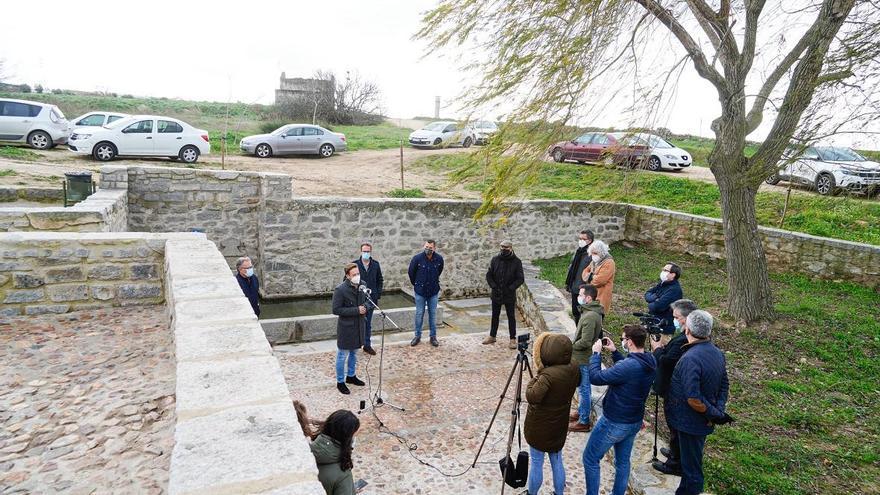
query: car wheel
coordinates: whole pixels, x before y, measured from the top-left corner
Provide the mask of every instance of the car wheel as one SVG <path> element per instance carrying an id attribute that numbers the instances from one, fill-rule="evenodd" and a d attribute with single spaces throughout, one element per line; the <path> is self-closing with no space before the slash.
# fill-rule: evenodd
<path id="1" fill-rule="evenodd" d="M 466 137 L 462 145 L 465 148 L 469 148 L 473 143 L 471 137 Z"/>
<path id="2" fill-rule="evenodd" d="M 558 148 L 557 148 L 553 150 L 552 155 L 554 161 L 560 163 L 564 161 L 564 154 L 562 149 Z"/>
<path id="3" fill-rule="evenodd" d="M 113 144 L 109 142 L 101 142 L 96 145 L 93 149 L 92 155 L 96 160 L 101 161 L 109 161 L 114 159 L 117 154 L 117 150 Z"/>
<path id="4" fill-rule="evenodd" d="M 779 183 L 781 179 L 780 178 L 778 174 L 773 174 L 771 175 L 765 179 L 765 183 L 769 184 L 770 185 L 775 185 Z"/>
<path id="5" fill-rule="evenodd" d="M 200 153 L 197 147 L 189 145 L 182 148 L 179 153 L 179 157 L 183 162 L 191 164 L 197 162 Z"/>
<path id="6" fill-rule="evenodd" d="M 440 138 L 436 138 L 433 143 L 433 146 L 440 146 L 442 143 L 442 139 Z"/>
<path id="7" fill-rule="evenodd" d="M 320 156 L 324 158 L 329 158 L 334 154 L 335 150 L 332 144 L 326 143 L 320 146 L 319 152 Z"/>
<path id="8" fill-rule="evenodd" d="M 255 156 L 262 158 L 267 158 L 272 156 L 273 152 L 271 146 L 265 143 L 263 143 L 258 145 L 255 149 Z"/>
<path id="9" fill-rule="evenodd" d="M 836 191 L 836 182 L 832 174 L 825 173 L 820 173 L 815 180 L 815 188 L 818 193 L 822 195 L 833 195 Z"/>
<path id="10" fill-rule="evenodd" d="M 50 136 L 46 132 L 42 131 L 36 131 L 31 133 L 28 137 L 27 141 L 30 147 L 37 149 L 47 149 L 53 147 L 53 142 Z"/>
<path id="11" fill-rule="evenodd" d="M 656 156 L 651 156 L 649 160 L 648 159 L 647 169 L 650 171 L 656 172 L 661 170 L 662 166 L 660 159 Z"/>

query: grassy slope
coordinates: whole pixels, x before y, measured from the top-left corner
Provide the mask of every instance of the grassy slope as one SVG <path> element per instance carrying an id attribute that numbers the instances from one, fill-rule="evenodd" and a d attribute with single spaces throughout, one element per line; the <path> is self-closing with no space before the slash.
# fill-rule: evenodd
<path id="1" fill-rule="evenodd" d="M 670 139 L 669 142 L 683 149 L 692 155 L 694 165 L 699 166 L 708 167 L 708 162 L 707 157 L 714 144 L 714 140 L 706 138 L 691 137 L 686 139 Z M 880 160 L 880 151 L 859 150 L 859 153 L 868 158 L 876 161 Z M 745 149 L 745 155 L 751 157 L 757 150 L 758 144 L 748 144 Z"/>
<path id="2" fill-rule="evenodd" d="M 771 275 L 779 319 L 769 327 L 732 328 L 723 317 L 727 291 L 724 262 L 703 260 L 678 253 L 615 246 L 611 248 L 618 267 L 612 313 L 605 318 L 605 328 L 618 336 L 622 324 L 632 322 L 631 311 L 644 311 L 643 295 L 666 260 L 675 260 L 684 266 L 682 282 L 685 294 L 714 315 L 722 315 L 722 329 L 716 328 L 715 341 L 727 354 L 731 391 L 729 411 L 738 421 L 731 426 L 719 427 L 707 443 L 707 488 L 714 492 L 734 495 L 859 494 L 880 493 L 876 480 L 880 478 L 880 405 L 880 293 L 852 284 L 814 281 L 802 276 Z M 538 261 L 543 276 L 558 286 L 563 285 L 569 257 Z"/>
<path id="3" fill-rule="evenodd" d="M 666 209 L 720 218 L 720 193 L 714 184 L 652 173 L 635 173 L 599 167 L 572 164 L 538 163 L 541 171 L 537 182 L 528 188 L 528 195 L 533 198 L 619 201 L 658 207 Z M 821 236 L 880 245 L 880 202 L 850 197 L 827 197 L 811 194 L 792 194 L 784 225 L 785 229 Z M 777 227 L 784 205 L 784 194 L 773 191 L 758 192 L 756 208 L 759 223 L 766 226 Z M 467 154 L 426 156 L 418 164 L 438 171 L 458 169 L 467 163 Z M 474 170 L 465 180 L 472 182 L 469 187 L 479 189 L 483 186 L 477 181 L 481 171 Z"/>

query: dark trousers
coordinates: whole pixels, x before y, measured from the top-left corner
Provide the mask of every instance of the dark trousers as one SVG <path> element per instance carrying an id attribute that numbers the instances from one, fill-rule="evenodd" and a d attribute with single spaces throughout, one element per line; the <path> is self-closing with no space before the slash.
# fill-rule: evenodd
<path id="1" fill-rule="evenodd" d="M 364 348 L 371 348 L 371 340 L 372 318 L 375 308 L 369 308 L 365 316 L 365 336 L 364 341 L 365 343 Z"/>
<path id="2" fill-rule="evenodd" d="M 702 464 L 706 436 L 702 435 L 693 435 L 678 431 L 677 434 L 679 439 L 680 453 L 680 460 L 683 473 L 680 484 L 674 495 L 698 495 L 703 492 L 704 482 Z"/>
<path id="3" fill-rule="evenodd" d="M 574 319 L 576 325 L 578 324 L 581 313 L 579 309 L 579 305 L 578 300 L 579 293 L 580 292 L 576 291 L 571 293 L 572 315 Z"/>
<path id="4" fill-rule="evenodd" d="M 494 337 L 496 336 L 500 321 L 500 315 L 502 304 L 505 308 L 508 321 L 509 335 L 511 339 L 516 338 L 516 305 L 515 301 L 505 302 L 497 302 L 493 300 L 492 303 L 492 314 L 491 321 L 490 336 Z"/>
<path id="5" fill-rule="evenodd" d="M 669 445 L 670 455 L 667 460 L 667 465 L 676 465 L 680 463 L 681 454 L 680 453 L 680 448 L 677 430 L 672 425 L 670 421 L 671 417 L 670 411 L 666 406 L 666 400 L 664 397 L 664 414 L 666 421 L 666 423 L 670 433 L 669 440 Z"/>

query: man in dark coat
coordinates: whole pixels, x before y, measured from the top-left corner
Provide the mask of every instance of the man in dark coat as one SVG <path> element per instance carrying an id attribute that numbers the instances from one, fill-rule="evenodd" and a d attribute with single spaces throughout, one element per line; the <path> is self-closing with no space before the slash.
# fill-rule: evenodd
<path id="1" fill-rule="evenodd" d="M 545 452 L 549 455 L 555 493 L 559 494 L 563 493 L 565 484 L 565 474 L 561 453 L 567 437 L 568 419 L 568 411 L 571 406 L 573 393 L 579 381 L 579 368 L 571 362 L 572 352 L 572 342 L 566 335 L 543 332 L 535 342 L 533 352 L 536 374 L 526 386 L 526 399 L 529 405 L 523 427 L 525 437 L 530 447 L 531 466 L 528 481 L 528 493 L 533 495 L 538 493 L 543 480 L 543 465 Z"/>
<path id="2" fill-rule="evenodd" d="M 671 306 L 673 302 L 683 298 L 683 292 L 679 281 L 682 271 L 680 267 L 674 263 L 667 263 L 661 272 L 660 277 L 660 282 L 645 293 L 644 298 L 648 305 L 648 309 L 649 313 L 661 319 L 661 326 L 664 337 L 664 343 L 668 342 L 669 338 L 675 331 L 673 314 Z"/>
<path id="3" fill-rule="evenodd" d="M 500 245 L 501 250 L 499 254 L 493 257 L 486 275 L 487 283 L 491 289 L 492 317 L 489 337 L 484 340 L 483 344 L 495 344 L 500 317 L 501 307 L 504 306 L 507 315 L 509 335 L 509 349 L 517 349 L 516 334 L 516 289 L 524 283 L 524 276 L 521 260 L 514 254 L 511 241 L 503 241 Z"/>
<path id="4" fill-rule="evenodd" d="M 345 279 L 334 291 L 332 302 L 332 313 L 338 316 L 337 325 L 337 348 L 336 371 L 337 389 L 344 394 L 350 393 L 346 383 L 362 387 L 365 383 L 356 377 L 357 351 L 363 346 L 365 326 L 364 317 L 367 312 L 365 304 L 365 294 L 358 289 L 360 282 L 359 270 L 356 264 L 350 262 L 344 268 Z"/>
<path id="5" fill-rule="evenodd" d="M 255 315 L 259 317 L 260 313 L 259 298 L 259 281 L 257 276 L 254 272 L 252 261 L 249 257 L 242 257 L 237 260 L 236 265 L 237 272 L 235 277 L 242 291 L 249 301 Z"/>
<path id="6" fill-rule="evenodd" d="M 704 482 L 702 460 L 706 437 L 714 431 L 714 424 L 728 424 L 732 419 L 725 411 L 728 398 L 729 386 L 724 353 L 710 341 L 713 320 L 710 314 L 700 309 L 689 313 L 684 330 L 688 343 L 683 346 L 683 354 L 676 366 L 672 376 L 668 397 L 670 422 L 678 434 L 682 475 L 676 495 L 696 495 L 703 492 Z"/>
<path id="7" fill-rule="evenodd" d="M 358 267 L 361 278 L 361 283 L 371 290 L 370 297 L 377 306 L 382 294 L 384 280 L 379 262 L 372 257 L 372 246 L 370 242 L 365 242 L 360 245 L 361 252 L 360 256 L 354 262 Z M 372 355 L 376 354 L 375 350 L 371 347 L 371 338 L 372 318 L 375 307 L 367 302 L 368 309 L 365 318 L 365 336 L 363 349 L 365 353 Z"/>
<path id="8" fill-rule="evenodd" d="M 412 258 L 408 270 L 409 281 L 413 284 L 415 299 L 414 338 L 410 342 L 411 347 L 420 344 L 424 314 L 427 307 L 430 335 L 430 344 L 435 347 L 439 346 L 439 341 L 437 337 L 436 320 L 436 311 L 439 299 L 440 288 L 439 279 L 444 267 L 443 257 L 435 251 L 436 245 L 434 240 L 428 238 L 425 242 L 423 251 Z"/>
<path id="9" fill-rule="evenodd" d="M 578 248 L 575 252 L 570 263 L 566 279 L 565 288 L 570 294 L 572 315 L 577 325 L 580 315 L 579 304 L 577 300 L 579 293 L 579 288 L 585 282 L 581 279 L 581 275 L 592 260 L 588 252 L 589 247 L 594 239 L 594 233 L 590 230 L 582 230 L 578 235 Z"/>

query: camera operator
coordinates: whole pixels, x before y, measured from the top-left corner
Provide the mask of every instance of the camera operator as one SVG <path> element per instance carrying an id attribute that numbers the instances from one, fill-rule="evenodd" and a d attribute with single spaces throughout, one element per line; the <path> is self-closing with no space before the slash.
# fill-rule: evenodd
<path id="1" fill-rule="evenodd" d="M 578 235 L 578 239 L 577 243 L 578 247 L 573 256 L 569 266 L 565 285 L 566 289 L 571 295 L 571 303 L 572 315 L 577 325 L 580 318 L 579 304 L 577 300 L 580 286 L 584 283 L 581 279 L 581 275 L 593 260 L 588 253 L 589 246 L 594 241 L 594 233 L 590 230 L 582 230 Z"/>
<path id="2" fill-rule="evenodd" d="M 597 299 L 598 290 L 593 285 L 582 285 L 579 292 L 578 301 L 580 305 L 581 317 L 578 323 L 573 346 L 572 362 L 578 366 L 581 374 L 578 388 L 579 396 L 578 409 L 570 414 L 569 418 L 572 422 L 569 426 L 569 431 L 576 432 L 589 432 L 593 426 L 590 420 L 591 410 L 591 390 L 589 372 L 589 366 L 591 355 L 591 349 L 594 343 L 602 338 L 602 324 L 604 317 L 604 309 Z"/>
<path id="3" fill-rule="evenodd" d="M 732 419 L 725 411 L 729 387 L 724 354 L 710 340 L 714 320 L 708 312 L 696 310 L 688 314 L 684 331 L 688 342 L 683 347 L 683 353 L 674 370 L 667 399 L 671 426 L 678 432 L 682 478 L 675 495 L 697 495 L 703 491 L 704 482 L 702 460 L 706 437 L 714 431 L 714 425 L 730 423 Z"/>
<path id="4" fill-rule="evenodd" d="M 662 332 L 664 335 L 664 343 L 668 342 L 669 338 L 675 331 L 671 306 L 673 302 L 683 298 L 683 293 L 679 281 L 681 277 L 682 271 L 680 267 L 674 263 L 667 263 L 663 268 L 660 274 L 660 282 L 645 293 L 644 298 L 648 305 L 648 310 L 650 314 L 662 319 L 661 324 Z"/>
<path id="5" fill-rule="evenodd" d="M 603 414 L 596 423 L 583 452 L 583 461 L 586 477 L 587 495 L 598 495 L 600 479 L 599 463 L 607 451 L 615 447 L 615 477 L 612 495 L 625 495 L 629 479 L 632 447 L 636 436 L 642 427 L 646 401 L 655 378 L 656 362 L 653 355 L 645 352 L 644 347 L 648 332 L 640 325 L 625 325 L 623 331 L 623 339 L 620 346 L 630 353 L 625 357 L 618 351 L 610 339 L 601 339 L 594 344 L 589 370 L 591 385 L 608 385 L 603 404 Z M 604 370 L 601 367 L 601 349 L 612 351 L 613 366 Z"/>
<path id="6" fill-rule="evenodd" d="M 683 352 L 682 346 L 688 342 L 683 330 L 686 326 L 686 319 L 689 314 L 698 309 L 693 301 L 686 299 L 679 299 L 672 304 L 673 316 L 673 323 L 677 333 L 665 346 L 661 341 L 652 341 L 654 356 L 658 364 L 658 371 L 654 386 L 655 393 L 664 399 L 664 416 L 670 432 L 669 439 L 669 449 L 661 448 L 661 453 L 668 458 L 665 462 L 656 461 L 652 463 L 653 468 L 665 474 L 681 476 L 680 453 L 678 443 L 677 433 L 670 421 L 671 415 L 669 408 L 670 403 L 667 399 L 671 378 L 676 365 Z"/>

